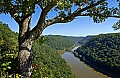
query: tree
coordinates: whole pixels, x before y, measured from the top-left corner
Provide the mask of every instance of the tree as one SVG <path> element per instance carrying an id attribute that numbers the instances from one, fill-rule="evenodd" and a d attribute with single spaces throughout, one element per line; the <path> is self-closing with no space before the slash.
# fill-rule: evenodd
<path id="1" fill-rule="evenodd" d="M 89 16 L 93 19 L 95 23 L 99 23 L 104 21 L 109 17 L 120 18 L 120 0 L 117 0 L 115 1 L 119 3 L 118 7 L 114 7 L 110 8 L 108 6 L 108 1 L 106 0 L 0 0 L 0 13 L 8 14 L 9 13 L 19 25 L 19 36 L 18 40 L 19 44 L 19 51 L 18 55 L 19 67 L 20 74 L 27 77 L 30 77 L 32 72 L 32 59 L 33 53 L 31 50 L 32 45 L 35 40 L 37 40 L 45 28 L 51 25 L 58 23 L 65 23 L 73 21 L 76 17 L 81 16 Z M 32 29 L 30 31 L 30 24 L 32 16 L 35 12 L 35 9 L 37 9 L 37 7 L 41 9 L 40 18 L 38 14 L 39 19 L 36 26 Z M 113 27 L 116 29 L 119 29 L 120 27 L 120 20 L 116 23 L 115 23 Z M 55 14 L 57 15 L 53 18 L 50 18 L 47 14 L 51 12 L 57 13 Z"/>

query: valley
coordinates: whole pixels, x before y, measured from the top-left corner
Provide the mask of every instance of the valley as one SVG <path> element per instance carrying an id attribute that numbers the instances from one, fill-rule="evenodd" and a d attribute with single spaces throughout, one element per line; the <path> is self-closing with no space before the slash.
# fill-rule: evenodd
<path id="1" fill-rule="evenodd" d="M 32 76 L 32 78 L 43 77 L 53 78 L 57 78 L 61 77 L 66 78 L 91 78 L 95 77 L 96 78 L 106 78 L 110 77 L 115 78 L 120 77 L 119 75 L 120 71 L 120 33 L 113 33 L 109 34 L 101 34 L 96 36 L 76 37 L 69 36 L 53 35 L 45 35 L 40 37 L 33 45 L 32 50 L 34 54 L 32 55 L 35 57 L 33 61 L 34 70 Z M 17 42 L 18 37 L 18 33 L 11 30 L 10 29 L 7 24 L 4 24 L 0 23 L 0 30 L 1 28 L 0 37 L 0 70 L 2 70 L 7 69 L 4 71 L 10 71 L 8 72 L 13 73 L 17 68 L 17 60 L 16 60 L 18 53 L 18 40 Z M 96 65 L 99 69 L 103 69 L 108 72 L 107 76 L 102 74 L 95 70 L 94 69 L 93 65 Z M 6 62 L 10 62 L 11 63 L 7 65 L 12 69 L 4 68 L 6 67 L 2 65 L 8 63 Z M 91 62 L 91 66 L 85 65 L 87 64 L 86 61 L 87 61 Z M 117 77 L 111 75 L 113 74 L 117 76 Z M 79 49 L 78 47 L 75 46 L 79 46 Z M 72 48 L 76 47 L 75 49 Z M 107 73 L 102 72 L 105 74 Z M 71 53 L 72 51 L 73 53 L 73 54 Z"/>

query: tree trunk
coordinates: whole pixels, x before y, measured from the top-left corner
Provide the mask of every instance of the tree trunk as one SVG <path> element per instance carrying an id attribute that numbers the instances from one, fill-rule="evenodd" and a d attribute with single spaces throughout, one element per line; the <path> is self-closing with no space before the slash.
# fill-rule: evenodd
<path id="1" fill-rule="evenodd" d="M 33 54 L 34 54 L 31 50 L 31 48 L 33 43 L 34 42 L 29 39 L 28 39 L 24 41 L 25 42 L 19 45 L 20 46 L 19 51 L 19 67 L 20 73 L 21 75 L 27 77 L 25 78 L 29 78 L 31 76 L 33 68 L 32 67 L 32 63 L 34 58 Z"/>
<path id="2" fill-rule="evenodd" d="M 24 78 L 30 78 L 30 77 L 32 73 L 33 68 L 32 67 L 32 63 L 34 58 L 33 54 L 35 54 L 31 51 L 32 45 L 34 41 L 32 38 L 33 37 L 30 37 L 29 33 L 30 35 L 30 24 L 31 16 L 28 17 L 20 22 L 19 25 L 19 49 L 18 58 L 19 66 L 18 64 L 19 68 L 18 66 L 19 70 L 18 68 L 20 75 L 24 76 Z"/>
<path id="3" fill-rule="evenodd" d="M 32 73 L 33 68 L 32 67 L 32 63 L 34 58 L 35 52 L 34 54 L 32 50 L 31 52 L 32 45 L 35 40 L 38 39 L 43 30 L 43 28 L 44 30 L 46 26 L 45 26 L 42 21 L 41 24 L 38 24 L 39 28 L 35 29 L 37 30 L 31 31 L 30 30 L 30 26 L 31 16 L 27 17 L 25 19 L 21 20 L 21 22 L 19 24 L 19 49 L 18 58 L 19 66 L 18 64 L 19 68 L 18 66 L 19 70 L 19 73 L 26 78 L 30 78 L 30 77 Z"/>

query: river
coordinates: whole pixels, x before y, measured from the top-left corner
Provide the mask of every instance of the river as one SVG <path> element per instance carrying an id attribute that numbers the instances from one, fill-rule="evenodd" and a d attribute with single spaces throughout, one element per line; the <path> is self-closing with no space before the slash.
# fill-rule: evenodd
<path id="1" fill-rule="evenodd" d="M 87 65 L 83 62 L 78 59 L 79 58 L 74 57 L 73 53 L 71 52 L 65 52 L 65 53 L 61 55 L 63 59 L 64 58 L 66 61 L 70 66 L 73 73 L 75 74 L 76 78 L 107 78 L 109 77 L 101 73 L 96 71 L 92 68 Z"/>

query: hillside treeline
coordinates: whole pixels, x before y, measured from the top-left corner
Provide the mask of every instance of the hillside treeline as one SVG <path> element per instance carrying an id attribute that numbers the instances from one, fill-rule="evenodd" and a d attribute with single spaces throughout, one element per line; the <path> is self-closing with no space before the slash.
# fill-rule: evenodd
<path id="1" fill-rule="evenodd" d="M 91 63 L 99 68 L 104 70 L 110 73 L 109 75 L 113 75 L 112 74 L 116 75 L 120 77 L 120 33 L 114 33 L 110 34 L 103 34 L 95 36 L 82 46 L 77 49 L 76 52 L 74 52 L 75 55 L 80 58 L 87 62 L 87 61 L 91 62 Z"/>

